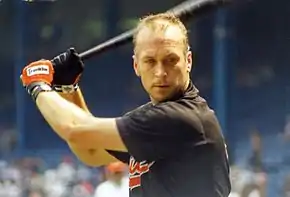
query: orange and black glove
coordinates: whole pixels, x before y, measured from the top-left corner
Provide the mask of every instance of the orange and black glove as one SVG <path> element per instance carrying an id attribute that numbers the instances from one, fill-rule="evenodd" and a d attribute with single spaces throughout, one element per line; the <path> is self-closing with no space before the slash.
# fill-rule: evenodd
<path id="1" fill-rule="evenodd" d="M 76 90 L 77 90 L 79 81 L 82 73 L 84 69 L 84 64 L 79 56 L 79 55 L 74 48 L 69 48 L 67 51 L 53 58 L 51 61 L 53 65 L 54 69 L 54 73 L 52 85 L 53 89 L 58 92 L 66 93 L 70 93 Z"/>
<path id="2" fill-rule="evenodd" d="M 23 70 L 22 71 L 21 80 L 23 85 L 26 89 L 33 99 L 35 101 L 40 92 L 47 91 L 52 91 L 51 84 L 53 80 L 54 69 L 52 63 L 48 60 L 41 60 L 30 63 L 29 65 L 25 66 Z"/>

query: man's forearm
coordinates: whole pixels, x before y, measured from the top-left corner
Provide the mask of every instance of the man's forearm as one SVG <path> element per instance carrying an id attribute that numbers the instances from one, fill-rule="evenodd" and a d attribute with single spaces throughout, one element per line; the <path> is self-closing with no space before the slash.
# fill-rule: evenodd
<path id="1" fill-rule="evenodd" d="M 38 107 L 40 111 L 46 120 L 53 129 L 60 137 L 66 141 L 68 141 L 70 137 L 70 127 L 74 124 L 78 123 L 86 124 L 86 122 L 90 122 L 93 117 L 85 111 L 74 104 L 65 100 L 65 99 L 61 97 L 55 92 L 44 92 L 39 94 L 38 98 L 36 101 Z"/>
<path id="2" fill-rule="evenodd" d="M 90 110 L 88 108 L 83 96 L 82 92 L 80 88 L 78 88 L 75 92 L 69 93 L 59 93 L 60 97 L 61 96 L 68 101 L 73 103 L 81 108 L 87 112 L 91 114 Z"/>
<path id="3" fill-rule="evenodd" d="M 116 122 L 116 118 L 98 118 L 93 116 L 89 114 L 79 107 L 72 103 L 67 101 L 55 92 L 41 92 L 38 96 L 36 102 L 38 108 L 48 123 L 59 136 L 66 141 L 75 143 L 81 148 L 91 148 L 122 151 L 127 151 L 126 147 L 123 142 L 119 133 Z"/>
<path id="4" fill-rule="evenodd" d="M 115 157 L 111 156 L 105 149 L 101 149 L 91 148 L 90 149 L 86 148 L 81 148 L 76 144 L 72 142 L 67 141 L 67 143 L 72 152 L 76 155 L 78 159 L 87 165 L 92 166 L 97 166 L 109 164 L 111 162 L 118 161 Z M 75 92 L 69 93 L 63 94 L 65 93 L 59 93 L 62 97 L 68 101 L 73 103 L 81 108 L 89 114 L 91 114 L 91 113 L 88 108 L 84 99 L 82 92 L 80 88 L 78 88 Z"/>
<path id="5" fill-rule="evenodd" d="M 75 154 L 77 158 L 85 164 L 89 166 L 95 167 L 99 166 L 106 165 L 112 162 L 118 161 L 115 157 L 111 156 L 106 150 L 102 149 L 85 149 L 81 148 L 73 143 L 72 142 L 68 142 L 68 145 L 73 153 Z"/>

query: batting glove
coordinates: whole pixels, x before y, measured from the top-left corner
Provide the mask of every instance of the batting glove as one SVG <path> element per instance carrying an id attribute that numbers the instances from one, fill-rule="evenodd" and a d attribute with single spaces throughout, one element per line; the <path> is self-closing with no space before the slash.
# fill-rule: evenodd
<path id="1" fill-rule="evenodd" d="M 51 60 L 52 63 L 54 68 L 53 85 L 53 89 L 58 92 L 69 93 L 73 92 L 78 88 L 78 84 L 82 73 L 84 69 L 84 65 L 81 59 L 78 54 L 74 48 L 69 48 L 67 51 L 55 57 Z"/>
<path id="2" fill-rule="evenodd" d="M 41 60 L 39 61 L 33 62 L 25 67 L 22 71 L 22 75 L 20 77 L 23 85 L 26 89 L 33 99 L 35 101 L 40 92 L 48 91 L 52 91 L 51 84 L 51 83 L 53 79 L 53 75 L 54 71 L 53 66 L 51 62 L 47 60 Z"/>

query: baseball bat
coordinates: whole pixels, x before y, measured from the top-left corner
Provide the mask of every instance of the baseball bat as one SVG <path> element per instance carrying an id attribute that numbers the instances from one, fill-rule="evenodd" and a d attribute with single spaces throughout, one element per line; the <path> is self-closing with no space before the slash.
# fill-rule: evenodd
<path id="1" fill-rule="evenodd" d="M 172 13 L 183 21 L 187 20 L 189 18 L 194 15 L 195 17 L 199 17 L 204 14 L 218 7 L 226 4 L 230 2 L 230 0 L 187 0 L 167 11 Z M 127 43 L 133 39 L 134 32 L 136 31 L 136 27 L 123 33 L 100 44 L 94 47 L 79 54 L 82 60 L 85 60 L 91 58 L 91 57 L 104 52 L 112 48 L 114 48 L 123 45 Z"/>

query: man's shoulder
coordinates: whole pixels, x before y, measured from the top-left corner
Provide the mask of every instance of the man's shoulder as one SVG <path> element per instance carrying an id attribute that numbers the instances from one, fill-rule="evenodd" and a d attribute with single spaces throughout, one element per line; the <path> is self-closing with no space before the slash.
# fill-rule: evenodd
<path id="1" fill-rule="evenodd" d="M 151 117 L 162 116 L 175 119 L 176 118 L 181 119 L 179 118 L 183 118 L 188 119 L 188 117 L 198 116 L 203 114 L 206 113 L 212 113 L 213 111 L 208 105 L 206 100 L 197 93 L 195 91 L 194 94 L 187 94 L 182 97 L 179 98 L 179 99 L 167 101 L 156 104 L 152 104 L 152 102 L 148 102 L 124 114 L 124 117 L 144 117 L 142 116 Z"/>
<path id="2" fill-rule="evenodd" d="M 193 97 L 183 97 L 177 100 L 174 100 L 162 102 L 154 105 L 150 102 L 144 104 L 124 114 L 124 116 L 133 116 L 131 115 L 137 116 L 140 114 L 144 115 L 145 113 L 148 114 L 155 114 L 155 112 L 170 115 L 177 115 L 181 113 L 185 113 L 185 112 L 190 114 L 195 113 L 201 113 L 202 111 L 206 111 L 211 110 L 208 106 L 208 105 L 205 99 L 197 95 Z"/>
<path id="3" fill-rule="evenodd" d="M 124 116 L 128 116 L 132 115 L 132 114 L 137 112 L 144 111 L 144 110 L 149 108 L 153 105 L 152 104 L 151 102 L 148 102 L 144 104 L 135 108 L 135 109 L 129 111 L 124 114 Z"/>
<path id="4" fill-rule="evenodd" d="M 177 100 L 172 101 L 168 101 L 163 103 L 158 104 L 156 107 L 167 110 L 174 113 L 180 113 L 189 112 L 190 114 L 195 113 L 200 113 L 208 111 L 212 111 L 208 105 L 207 101 L 202 97 L 198 95 L 194 95 L 196 96 L 186 97 L 182 97 Z"/>

